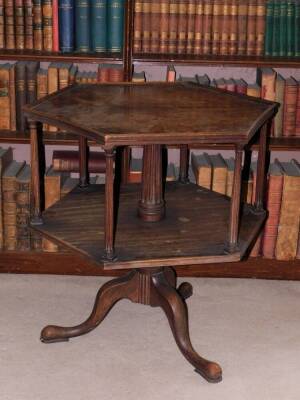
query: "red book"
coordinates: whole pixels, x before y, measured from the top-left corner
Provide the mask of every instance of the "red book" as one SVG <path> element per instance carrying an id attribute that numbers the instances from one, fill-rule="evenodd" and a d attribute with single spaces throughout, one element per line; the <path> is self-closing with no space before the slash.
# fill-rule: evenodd
<path id="1" fill-rule="evenodd" d="M 52 162 L 53 166 L 53 170 L 57 171 L 72 172 L 79 172 L 79 152 L 70 150 L 54 150 L 53 153 L 53 157 Z M 89 172 L 94 173 L 105 173 L 105 167 L 106 165 L 104 152 L 89 152 L 88 161 L 88 168 Z"/>
<path id="2" fill-rule="evenodd" d="M 58 52 L 59 50 L 59 31 L 58 12 L 58 0 L 52 0 L 52 9 L 53 27 L 53 50 L 54 52 Z"/>
<path id="3" fill-rule="evenodd" d="M 298 92 L 298 86 L 297 81 L 291 77 L 287 79 L 286 78 L 286 82 L 284 94 L 283 117 L 283 136 L 294 136 L 296 129 L 296 112 Z"/>
<path id="4" fill-rule="evenodd" d="M 280 164 L 277 159 L 271 166 L 270 164 L 269 174 L 267 196 L 267 209 L 269 213 L 267 221 L 265 226 L 263 238 L 262 253 L 265 258 L 269 258 L 271 259 L 275 258 L 275 251 L 277 236 L 280 214 L 281 204 L 283 185 L 283 180 L 284 174 Z"/>
<path id="5" fill-rule="evenodd" d="M 243 94 L 247 94 L 247 83 L 242 79 L 237 79 L 239 80 L 235 80 L 236 88 L 236 92 L 239 93 Z"/>
<path id="6" fill-rule="evenodd" d="M 300 82 L 298 81 L 297 99 L 296 108 L 296 117 L 295 126 L 296 124 L 295 131 L 295 136 L 296 136 L 300 137 Z"/>

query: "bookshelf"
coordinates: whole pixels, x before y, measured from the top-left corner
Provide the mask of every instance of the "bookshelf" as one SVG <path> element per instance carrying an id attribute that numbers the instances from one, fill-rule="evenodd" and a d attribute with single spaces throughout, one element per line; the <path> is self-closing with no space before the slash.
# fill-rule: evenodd
<path id="1" fill-rule="evenodd" d="M 135 53 L 133 49 L 134 33 L 134 18 L 135 0 L 125 0 L 123 48 L 122 53 L 65 53 L 22 50 L 10 50 L 0 49 L 0 63 L 6 61 L 22 61 L 68 62 L 92 64 L 107 63 L 123 65 L 125 81 L 130 81 L 135 66 L 163 66 L 171 64 L 186 66 L 226 66 L 232 68 L 238 67 L 253 68 L 263 67 L 284 68 L 300 68 L 300 57 L 247 56 L 243 55 L 237 56 L 221 55 L 149 54 Z M 96 267 L 88 264 L 84 261 L 79 261 L 71 254 L 59 253 L 55 254 L 38 252 L 16 252 L 2 251 L 0 259 L 0 272 L 56 273 L 69 274 L 82 274 L 93 275 L 104 274 Z M 245 277 L 284 279 L 300 279 L 300 260 L 288 262 L 272 260 L 249 258 L 248 260 L 230 265 L 215 264 L 208 266 L 203 265 L 196 268 L 181 267 L 177 270 L 179 275 Z M 300 151 L 300 138 L 281 138 L 270 138 L 269 147 L 271 151 Z M 73 146 L 78 144 L 78 140 L 75 135 L 69 134 L 58 135 L 52 132 L 44 134 L 44 145 L 58 145 Z M 0 133 L 0 143 L 29 145 L 29 132 L 1 131 Z M 231 146 L 223 145 L 221 147 L 211 146 L 190 146 L 191 149 L 210 149 L 231 150 Z M 258 145 L 254 144 L 251 148 L 256 149 Z"/>

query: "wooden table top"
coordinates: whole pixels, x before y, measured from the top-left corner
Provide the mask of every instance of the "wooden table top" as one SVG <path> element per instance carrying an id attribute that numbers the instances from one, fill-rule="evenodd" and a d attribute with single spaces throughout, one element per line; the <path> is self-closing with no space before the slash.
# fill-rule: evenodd
<path id="1" fill-rule="evenodd" d="M 267 119 L 275 113 L 279 104 L 247 96 L 223 91 L 218 89 L 186 83 L 151 83 L 93 84 L 75 85 L 48 96 L 31 105 L 26 105 L 24 109 L 26 115 L 35 120 L 51 124 L 85 136 L 107 146 L 124 145 L 169 144 L 226 143 L 239 143 L 246 144 Z"/>

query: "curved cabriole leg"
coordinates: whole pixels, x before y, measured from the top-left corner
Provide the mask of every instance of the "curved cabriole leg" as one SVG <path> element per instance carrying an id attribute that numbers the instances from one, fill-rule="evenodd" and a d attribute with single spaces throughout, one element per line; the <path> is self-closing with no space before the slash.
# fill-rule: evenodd
<path id="1" fill-rule="evenodd" d="M 218 364 L 207 360 L 199 356 L 193 347 L 190 340 L 188 322 L 188 317 L 186 305 L 179 293 L 172 287 L 168 283 L 163 271 L 161 271 L 153 276 L 152 281 L 157 293 L 157 302 L 166 314 L 176 342 L 180 350 L 184 356 L 195 368 L 195 370 L 209 382 L 220 382 L 222 379 L 222 369 Z"/>
<path id="2" fill-rule="evenodd" d="M 70 338 L 86 334 L 98 326 L 108 313 L 113 306 L 120 300 L 124 298 L 131 298 L 134 290 L 136 271 L 132 271 L 127 275 L 110 281 L 104 284 L 100 289 L 97 295 L 93 309 L 91 314 L 85 322 L 73 327 L 63 327 L 51 325 L 45 327 L 41 333 L 41 341 L 47 343 L 66 341 Z"/>

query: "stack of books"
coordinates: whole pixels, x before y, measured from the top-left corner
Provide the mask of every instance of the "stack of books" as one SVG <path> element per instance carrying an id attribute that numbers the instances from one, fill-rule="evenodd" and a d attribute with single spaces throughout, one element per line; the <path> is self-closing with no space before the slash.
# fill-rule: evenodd
<path id="1" fill-rule="evenodd" d="M 0 49 L 17 50 L 35 50 L 51 52 L 74 52 L 85 53 L 92 52 L 96 53 L 107 52 L 117 53 L 122 52 L 124 16 L 124 0 L 38 0 L 5 0 L 0 3 Z"/>

